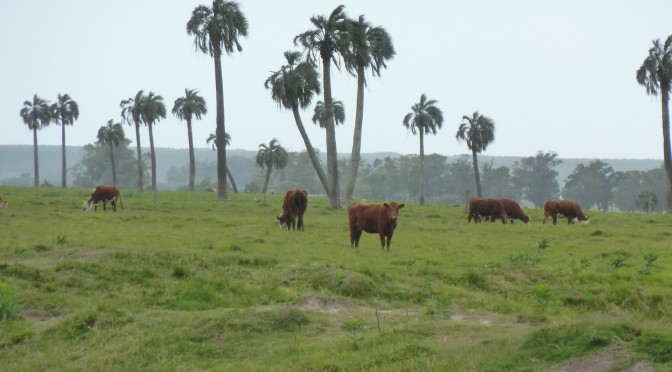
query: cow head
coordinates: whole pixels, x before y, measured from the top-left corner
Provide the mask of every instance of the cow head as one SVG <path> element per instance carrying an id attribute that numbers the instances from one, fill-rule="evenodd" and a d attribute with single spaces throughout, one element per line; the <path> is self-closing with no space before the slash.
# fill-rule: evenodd
<path id="1" fill-rule="evenodd" d="M 283 213 L 282 215 L 276 217 L 278 220 L 281 230 L 289 230 L 291 219 L 289 216 L 289 215 Z"/>
<path id="2" fill-rule="evenodd" d="M 406 205 L 404 204 L 397 204 L 396 202 L 392 202 L 390 203 L 384 203 L 383 205 L 385 208 L 387 214 L 388 220 L 397 222 L 396 221 L 398 217 L 399 211 L 401 209 Z"/>
<path id="3" fill-rule="evenodd" d="M 83 205 L 83 211 L 88 211 L 93 205 L 91 198 L 90 198 L 86 200 Z"/>

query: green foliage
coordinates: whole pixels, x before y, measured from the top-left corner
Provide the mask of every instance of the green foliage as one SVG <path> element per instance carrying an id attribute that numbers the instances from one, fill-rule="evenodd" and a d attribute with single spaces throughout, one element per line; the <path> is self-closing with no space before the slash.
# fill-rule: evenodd
<path id="1" fill-rule="evenodd" d="M 342 324 L 343 329 L 350 333 L 350 335 L 353 341 L 353 350 L 359 350 L 357 343 L 358 339 L 357 333 L 364 330 L 366 326 L 365 322 L 361 319 L 353 319 Z"/>
<path id="2" fill-rule="evenodd" d="M 16 297 L 15 293 L 10 284 L 0 280 L 0 320 L 4 321 L 13 319 L 16 315 Z"/>

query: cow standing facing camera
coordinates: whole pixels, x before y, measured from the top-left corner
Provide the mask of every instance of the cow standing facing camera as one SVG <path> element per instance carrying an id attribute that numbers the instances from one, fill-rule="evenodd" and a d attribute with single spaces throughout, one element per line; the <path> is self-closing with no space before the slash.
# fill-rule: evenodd
<path id="1" fill-rule="evenodd" d="M 83 211 L 88 211 L 93 206 L 95 211 L 97 210 L 97 206 L 102 203 L 104 211 L 106 211 L 106 203 L 110 202 L 114 213 L 116 210 L 116 204 L 118 200 L 122 209 L 124 209 L 123 204 L 121 200 L 120 191 L 114 186 L 109 186 L 101 185 L 94 188 L 91 195 L 88 200 L 85 201 L 83 207 Z"/>
<path id="2" fill-rule="evenodd" d="M 389 250 L 392 237 L 397 224 L 399 210 L 405 206 L 405 204 L 398 204 L 395 202 L 380 204 L 370 204 L 355 202 L 349 205 L 348 212 L 351 246 L 358 247 L 360 238 L 363 231 L 370 233 L 378 233 L 381 241 L 381 248 Z"/>

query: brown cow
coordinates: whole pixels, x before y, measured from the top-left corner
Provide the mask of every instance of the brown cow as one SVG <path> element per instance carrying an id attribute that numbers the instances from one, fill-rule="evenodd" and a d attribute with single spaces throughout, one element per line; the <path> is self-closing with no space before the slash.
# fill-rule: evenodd
<path id="1" fill-rule="evenodd" d="M 584 214 L 578 203 L 567 200 L 550 200 L 545 203 L 544 208 L 544 216 L 543 223 L 545 224 L 549 217 L 551 217 L 555 226 L 557 223 L 558 214 L 568 218 L 568 224 L 573 224 L 575 218 L 582 222 L 589 222 L 589 217 Z"/>
<path id="2" fill-rule="evenodd" d="M 87 211 L 93 206 L 95 211 L 97 210 L 97 206 L 102 203 L 104 211 L 106 211 L 106 203 L 110 202 L 114 213 L 116 210 L 116 205 L 117 201 L 119 201 L 121 208 L 124 209 L 122 200 L 121 199 L 120 191 L 114 186 L 99 185 L 95 187 L 92 191 L 92 193 L 88 200 L 84 202 L 83 211 Z"/>
<path id="3" fill-rule="evenodd" d="M 490 221 L 491 217 L 493 220 L 497 218 L 501 219 L 502 223 L 505 224 L 508 217 L 504 207 L 501 202 L 495 199 L 471 198 L 469 201 L 469 209 L 468 222 L 471 222 L 473 217 L 475 223 L 480 222 L 482 216 L 486 221 Z"/>
<path id="4" fill-rule="evenodd" d="M 395 202 L 380 204 L 371 204 L 352 202 L 348 209 L 348 216 L 349 222 L 351 247 L 358 247 L 360 238 L 363 231 L 370 233 L 379 233 L 382 250 L 386 245 L 389 252 L 390 243 L 395 229 L 397 225 L 399 210 L 405 206 L 405 204 L 399 204 Z"/>
<path id="5" fill-rule="evenodd" d="M 508 220 L 513 224 L 515 218 L 525 223 L 529 223 L 529 216 L 524 213 L 520 205 L 517 201 L 510 199 L 502 198 L 497 199 L 503 206 L 507 216 Z"/>
<path id="6" fill-rule="evenodd" d="M 302 231 L 304 230 L 303 221 L 303 217 L 307 207 L 307 201 L 308 194 L 307 190 L 297 189 L 287 191 L 283 201 L 282 214 L 277 216 L 281 230 L 289 230 L 291 224 L 292 229 Z M 298 225 L 296 221 L 298 217 Z"/>

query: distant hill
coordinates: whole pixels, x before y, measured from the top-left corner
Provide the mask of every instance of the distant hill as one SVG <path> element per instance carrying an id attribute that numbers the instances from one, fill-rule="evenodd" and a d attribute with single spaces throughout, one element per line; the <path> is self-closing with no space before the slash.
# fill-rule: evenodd
<path id="1" fill-rule="evenodd" d="M 4 178 L 17 177 L 24 173 L 33 174 L 33 145 L 0 145 L 0 185 Z M 61 147 L 56 145 L 44 145 L 39 147 L 40 177 L 48 180 L 55 185 L 60 185 L 61 165 Z M 165 181 L 168 170 L 174 166 L 179 167 L 188 163 L 188 148 L 156 148 L 157 164 L 157 182 Z M 641 170 L 648 170 L 657 168 L 662 165 L 662 160 L 656 159 L 599 159 L 611 166 L 616 171 Z M 562 185 L 567 177 L 579 163 L 587 163 L 595 159 L 566 158 L 555 170 L 559 172 L 558 180 Z M 520 161 L 522 157 L 506 156 L 501 157 L 481 155 L 478 162 L 483 163 L 492 161 L 495 167 L 506 166 L 511 168 L 516 161 Z M 66 153 L 69 168 L 80 162 L 84 154 L 82 146 L 66 146 Z M 209 148 L 198 148 L 194 150 L 197 162 L 216 161 L 216 152 Z M 375 153 L 362 153 L 362 160 L 370 163 L 377 159 L 383 159 L 387 157 L 395 158 L 403 155 L 395 152 L 379 152 Z M 257 152 L 252 150 L 230 149 L 227 153 L 227 158 L 239 157 L 250 159 L 254 158 Z M 449 162 L 466 155 L 447 156 Z M 349 158 L 349 154 L 339 154 L 339 158 Z M 326 163 L 326 154 L 321 153 L 322 158 Z M 143 148 L 143 152 L 148 152 L 150 148 Z"/>

